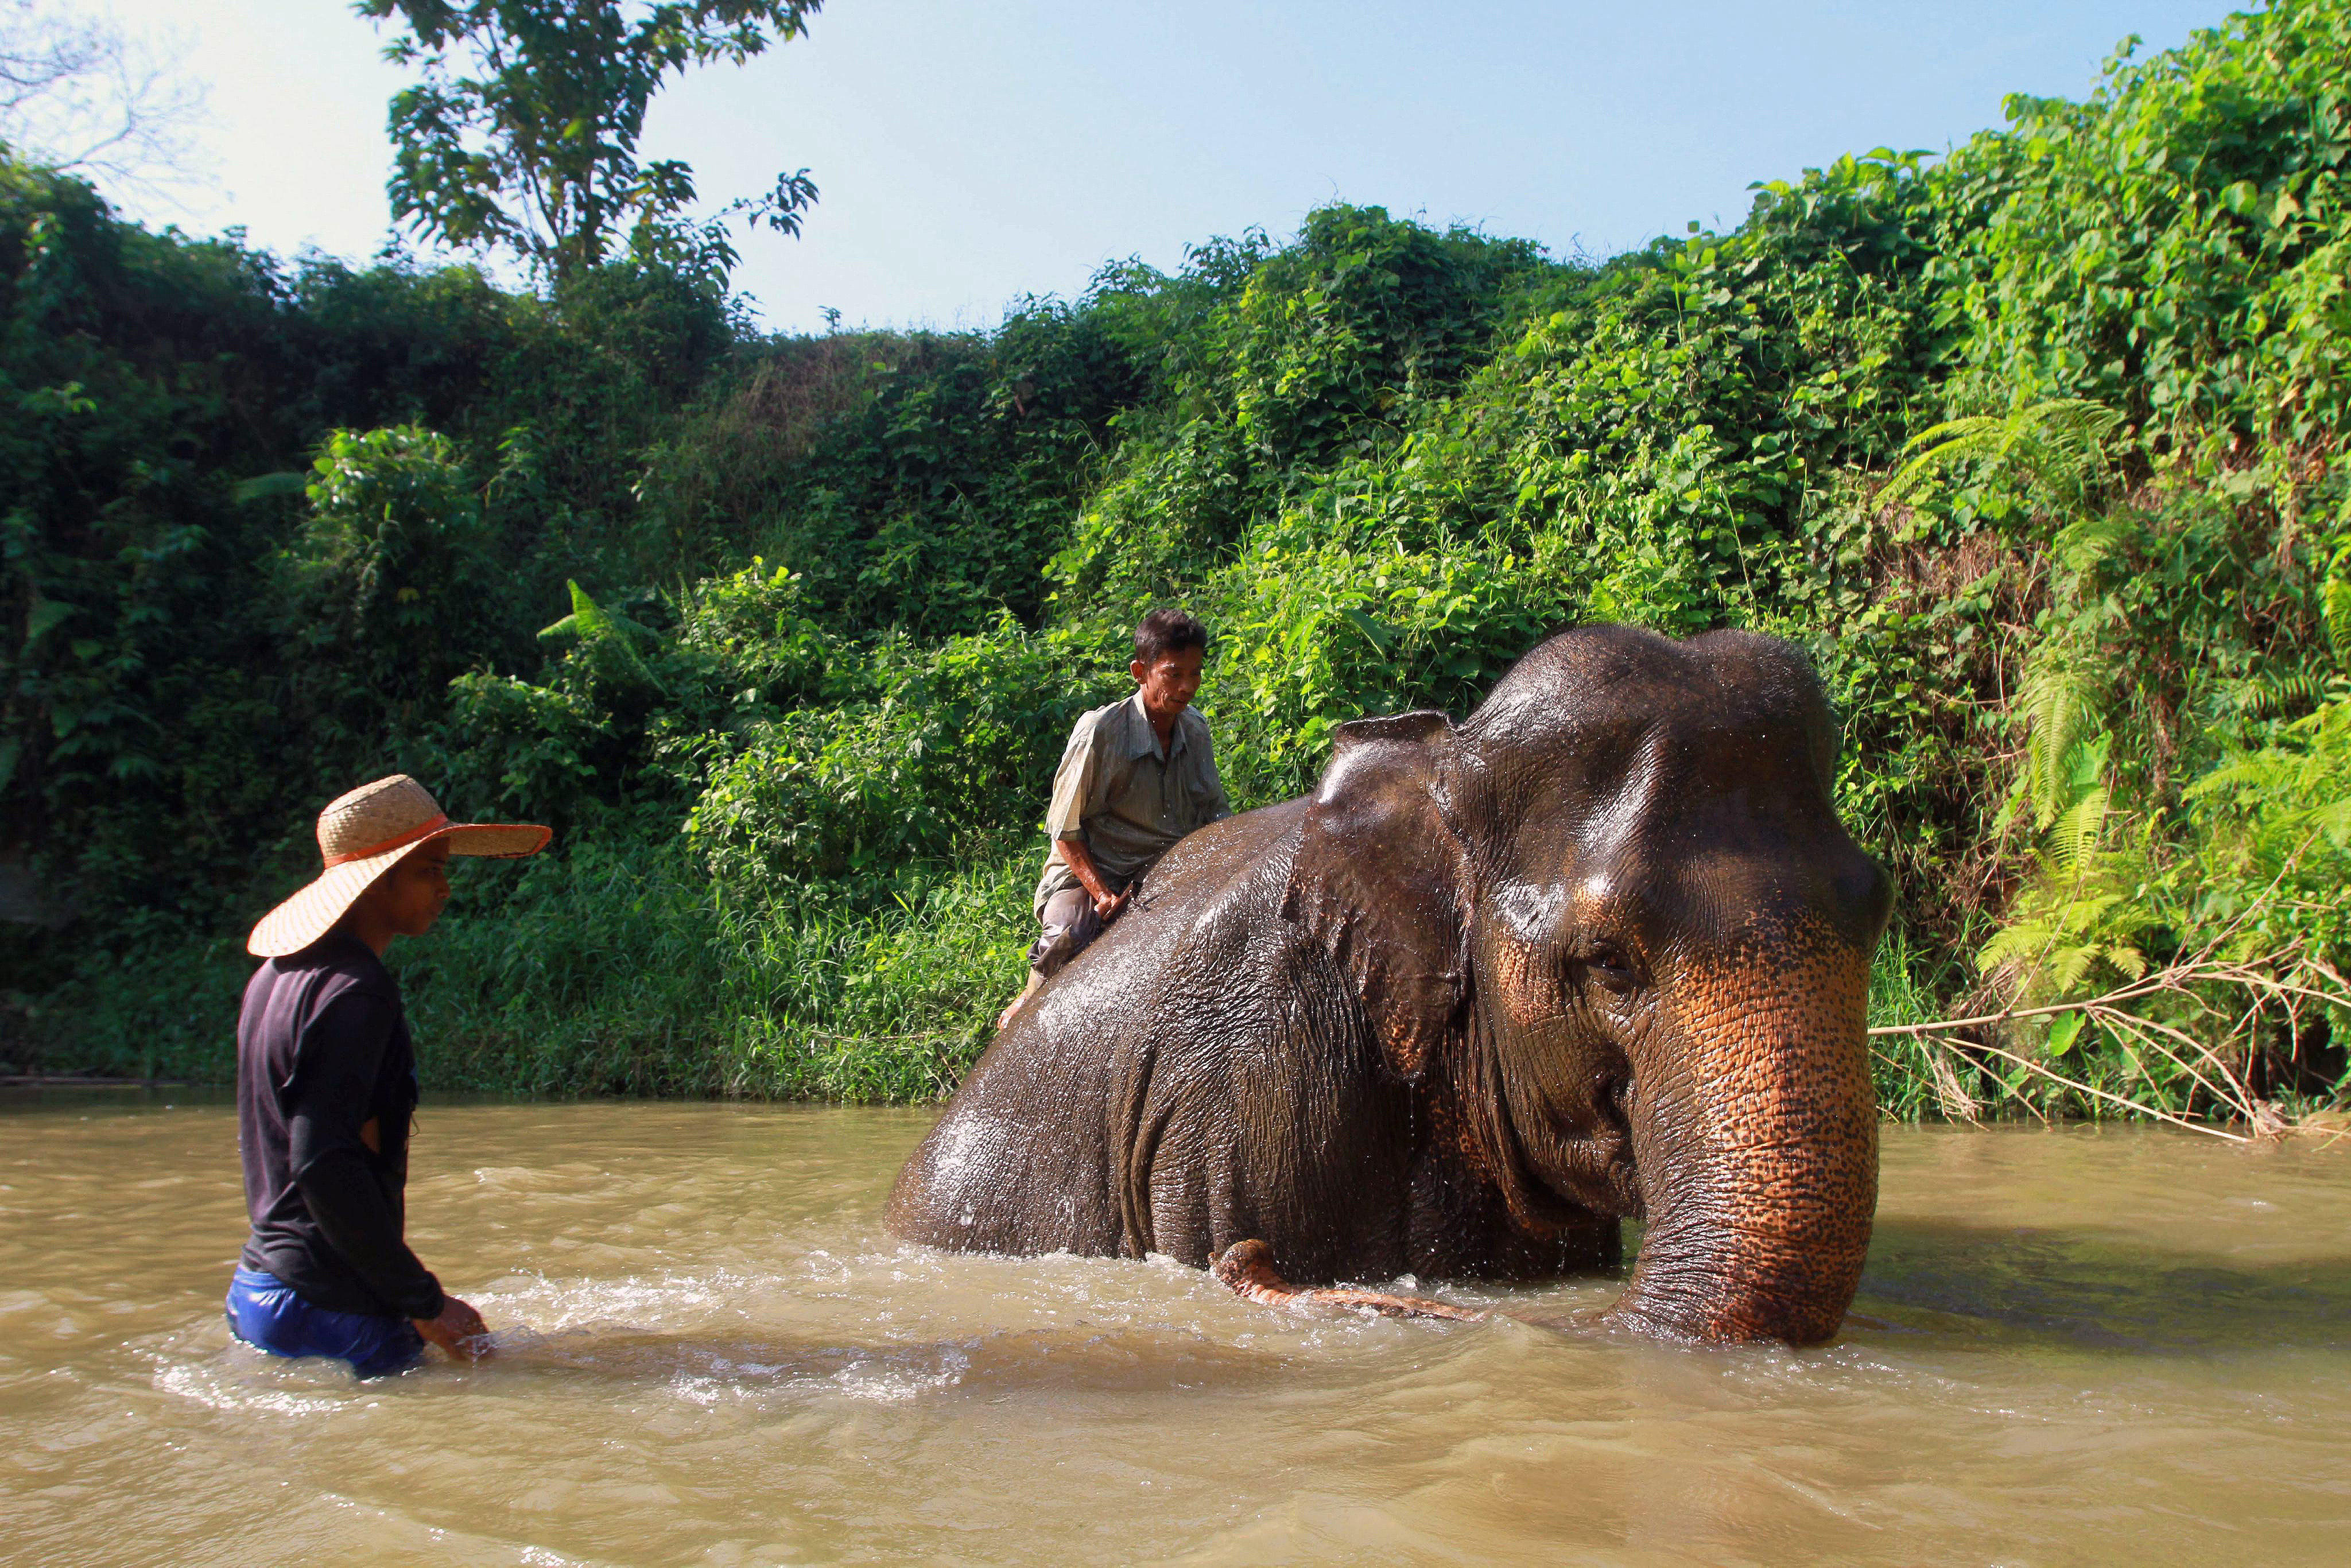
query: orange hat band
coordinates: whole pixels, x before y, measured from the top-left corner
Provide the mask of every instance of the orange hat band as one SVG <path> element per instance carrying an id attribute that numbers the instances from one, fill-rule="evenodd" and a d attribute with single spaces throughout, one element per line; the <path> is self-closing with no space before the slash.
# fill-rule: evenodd
<path id="1" fill-rule="evenodd" d="M 448 824 L 446 813 L 435 816 L 416 827 L 384 841 L 355 851 L 326 856 L 323 864 L 328 869 L 374 857 L 421 841 Z"/>

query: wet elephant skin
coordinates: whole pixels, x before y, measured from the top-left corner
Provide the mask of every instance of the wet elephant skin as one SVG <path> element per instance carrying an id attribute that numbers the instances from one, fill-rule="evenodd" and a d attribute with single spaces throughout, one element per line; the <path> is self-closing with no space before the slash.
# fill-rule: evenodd
<path id="1" fill-rule="evenodd" d="M 1557 634 L 1523 657 L 1465 722 L 1420 712 L 1340 726 L 1332 763 L 1312 796 L 1236 817 L 1186 839 L 1151 873 L 1131 911 L 1002 1031 L 896 1181 L 888 1222 L 904 1238 L 956 1250 L 1170 1257 L 1201 1267 L 1236 1241 L 1260 1239 L 1291 1281 L 1537 1277 L 1616 1263 L 1622 1218 L 1646 1219 L 1644 1244 L 1614 1319 L 1667 1338 L 1814 1343 L 1834 1333 L 1857 1283 L 1876 1197 L 1876 1107 L 1865 1055 L 1865 979 L 1891 889 L 1833 811 L 1835 727 L 1815 677 L 1792 647 L 1756 633 L 1719 632 L 1679 642 L 1627 627 L 1593 625 Z"/>

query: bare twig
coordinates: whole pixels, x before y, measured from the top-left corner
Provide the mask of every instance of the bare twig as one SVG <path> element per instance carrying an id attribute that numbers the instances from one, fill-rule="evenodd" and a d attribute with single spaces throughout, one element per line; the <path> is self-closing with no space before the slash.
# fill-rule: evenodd
<path id="1" fill-rule="evenodd" d="M 2260 1130 L 2275 1124 L 2276 1116 L 2229 1056 L 2176 1024 L 2147 1017 L 2128 1006 L 2158 996 L 2175 998 L 2197 1015 L 2222 1019 L 2220 1042 L 2244 1041 L 2249 1056 L 2266 1008 L 2283 1008 L 2291 1024 L 2308 1003 L 2318 1002 L 2351 1009 L 2351 988 L 2339 972 L 2304 954 L 2297 942 L 2252 958 L 2223 959 L 2214 956 L 2221 939 L 2214 938 L 2188 956 L 2100 995 L 1951 1019 L 1871 1028 L 1871 1038 L 1907 1037 L 1932 1050 L 1976 1051 L 2004 1060 L 2043 1080 L 2124 1110 L 2237 1142 L 2246 1138 L 2188 1118 L 2158 1103 L 2163 1090 L 2141 1051 L 2160 1058 L 2193 1082 L 2213 1103 Z M 2041 1061 L 1984 1040 L 1982 1031 L 2019 1020 L 2077 1013 L 2110 1034 L 2126 1064 L 2129 1076 L 2147 1083 L 2147 1093 L 2137 1099 L 2070 1077 Z M 2214 986 L 2236 988 L 2248 998 L 2242 1011 L 2220 1012 L 2208 995 Z M 2242 925 L 2242 915 L 2221 934 L 2231 935 Z"/>

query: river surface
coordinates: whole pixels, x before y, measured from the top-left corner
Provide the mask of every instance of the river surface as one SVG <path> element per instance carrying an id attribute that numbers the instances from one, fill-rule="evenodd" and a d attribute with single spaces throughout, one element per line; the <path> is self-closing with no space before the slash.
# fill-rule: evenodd
<path id="1" fill-rule="evenodd" d="M 1830 1347 L 1703 1352 L 1522 1325 L 1290 1315 L 1238 1301 L 1202 1273 L 1156 1262 L 954 1258 L 893 1243 L 877 1224 L 890 1179 L 935 1113 L 646 1103 L 427 1104 L 413 1145 L 410 1235 L 423 1258 L 498 1329 L 498 1358 L 360 1385 L 330 1364 L 276 1362 L 230 1341 L 217 1304 L 243 1228 L 233 1106 L 113 1091 L 0 1101 L 0 1559 L 23 1563 L 768 1564 L 823 1562 L 948 1563 L 2342 1563 L 2351 1550 L 2351 1145 L 2241 1148 L 2180 1133 L 1887 1130 L 1878 1235 L 1853 1321 Z M 1439 1289 L 1451 1299 L 1564 1314 L 1614 1296 L 1604 1280 L 1520 1291 Z"/>

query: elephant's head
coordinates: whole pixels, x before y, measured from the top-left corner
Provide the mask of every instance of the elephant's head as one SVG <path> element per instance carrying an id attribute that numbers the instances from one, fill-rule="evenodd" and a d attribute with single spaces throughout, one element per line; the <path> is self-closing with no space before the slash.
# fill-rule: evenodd
<path id="1" fill-rule="evenodd" d="M 1830 709 L 1805 660 L 1776 639 L 1728 631 L 1678 642 L 1631 628 L 1596 625 L 1559 634 L 1526 655 L 1464 724 L 1424 712 L 1342 726 L 1336 756 L 1309 809 L 1284 906 L 1351 976 L 1399 1076 L 1443 1074 L 1463 1155 L 1500 1188 L 1519 1225 L 1539 1235 L 1601 1214 L 1643 1218 L 1648 1227 L 1617 1320 L 1674 1337 L 1814 1343 L 1834 1333 L 1851 1301 L 1865 1255 L 1876 1196 L 1876 1113 L 1864 1032 L 1868 965 L 1891 903 L 1888 879 L 1844 831 L 1830 802 L 1837 745 Z"/>

